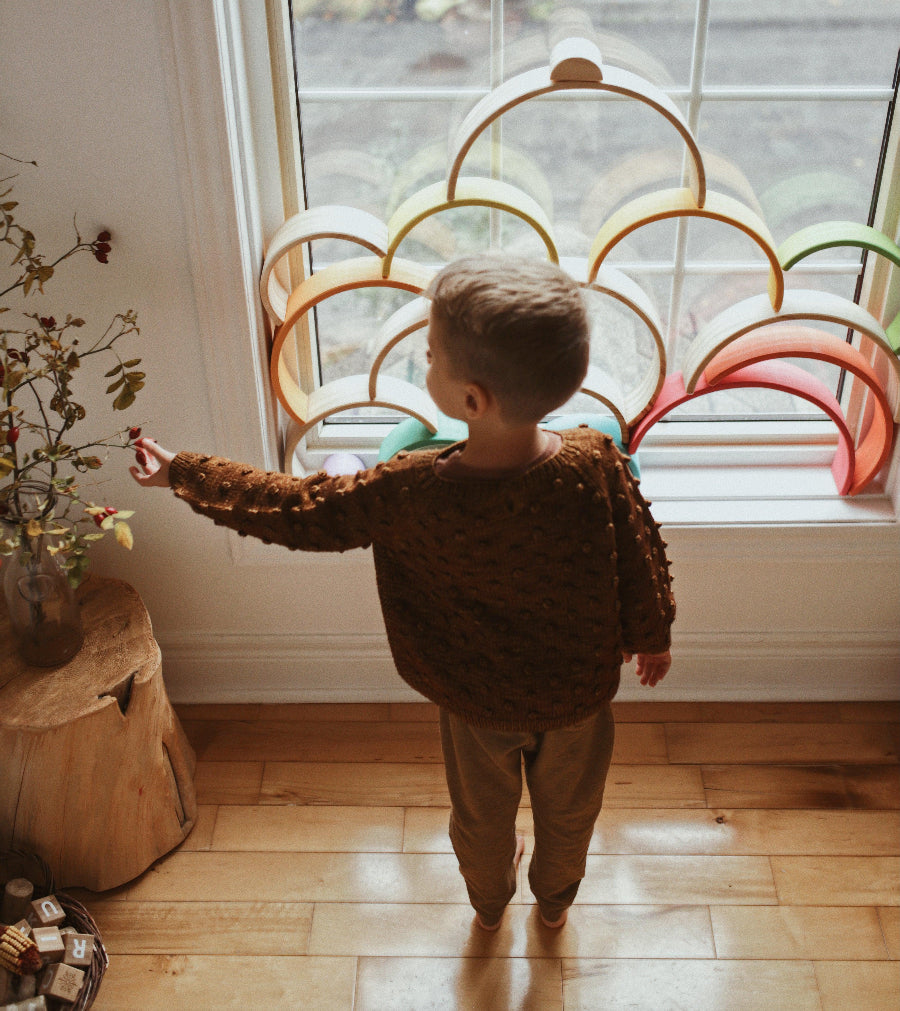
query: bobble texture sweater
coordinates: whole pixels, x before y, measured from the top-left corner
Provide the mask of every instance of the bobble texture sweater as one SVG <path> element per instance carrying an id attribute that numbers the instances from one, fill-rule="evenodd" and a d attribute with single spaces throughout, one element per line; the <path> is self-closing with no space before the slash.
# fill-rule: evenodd
<path id="1" fill-rule="evenodd" d="M 668 649 L 675 610 L 663 540 L 633 477 L 610 437 L 584 427 L 563 433 L 558 453 L 511 477 L 461 480 L 441 476 L 434 466 L 441 450 L 406 453 L 353 476 L 293 478 L 212 457 L 180 452 L 171 465 L 170 478 L 176 495 L 217 523 L 290 549 L 334 551 L 373 546 L 379 594 L 394 662 L 402 678 L 423 695 L 472 724 L 495 729 L 540 731 L 581 722 L 616 693 L 623 652 L 661 653 Z"/>

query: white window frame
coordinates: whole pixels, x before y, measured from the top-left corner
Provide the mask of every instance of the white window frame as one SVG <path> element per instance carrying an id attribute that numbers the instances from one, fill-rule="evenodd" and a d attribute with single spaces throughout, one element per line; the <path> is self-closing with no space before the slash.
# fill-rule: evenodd
<path id="1" fill-rule="evenodd" d="M 156 0 L 166 73 L 170 114 L 176 133 L 176 152 L 189 231 L 187 239 L 194 276 L 218 451 L 272 469 L 293 469 L 282 457 L 290 426 L 276 405 L 269 380 L 267 346 L 272 336 L 258 296 L 258 276 L 267 240 L 286 217 L 298 210 L 282 177 L 299 155 L 299 140 L 294 134 L 278 137 L 273 80 L 289 84 L 293 76 L 290 52 L 270 46 L 269 38 L 291 38 L 277 22 L 277 4 L 248 4 L 235 0 Z M 836 494 L 829 468 L 837 438 L 830 423 L 803 422 L 800 436 L 791 422 L 672 423 L 654 428 L 639 452 L 646 490 L 662 523 L 702 526 L 896 523 L 900 496 L 900 467 L 896 445 L 886 479 L 852 500 Z M 342 448 L 358 452 L 367 463 L 373 461 L 383 426 L 354 426 L 350 434 L 331 424 L 303 458 L 303 467 L 316 468 L 328 453 Z M 879 257 L 869 256 L 862 300 L 878 315 L 900 312 L 900 271 Z M 900 124 L 895 120 L 875 226 L 896 236 L 900 214 Z M 859 422 L 850 382 L 850 422 Z"/>

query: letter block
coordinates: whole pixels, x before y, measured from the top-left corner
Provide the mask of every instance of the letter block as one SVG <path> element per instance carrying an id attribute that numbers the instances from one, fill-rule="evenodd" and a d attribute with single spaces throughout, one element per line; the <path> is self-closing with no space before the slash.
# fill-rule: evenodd
<path id="1" fill-rule="evenodd" d="M 63 960 L 64 964 L 80 967 L 89 967 L 92 961 L 94 946 L 94 937 L 90 934 L 73 933 L 68 935 L 64 938 L 65 952 Z"/>
<path id="2" fill-rule="evenodd" d="M 53 927 L 61 925 L 65 920 L 65 913 L 54 895 L 49 895 L 42 898 L 33 900 L 31 904 L 31 917 L 34 924 L 39 927 Z"/>
<path id="3" fill-rule="evenodd" d="M 32 938 L 44 963 L 55 963 L 61 961 L 65 953 L 65 945 L 58 927 L 35 927 Z"/>
<path id="4" fill-rule="evenodd" d="M 57 963 L 46 969 L 39 985 L 39 993 L 64 1002 L 73 1003 L 77 999 L 82 987 L 85 975 L 83 971 L 73 966 Z"/>

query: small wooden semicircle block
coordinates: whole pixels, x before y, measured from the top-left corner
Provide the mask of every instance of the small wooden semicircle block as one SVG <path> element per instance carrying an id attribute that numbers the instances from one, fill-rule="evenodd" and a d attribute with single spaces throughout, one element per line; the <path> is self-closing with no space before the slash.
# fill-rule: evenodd
<path id="1" fill-rule="evenodd" d="M 600 49 L 594 43 L 584 38 L 572 37 L 560 41 L 554 46 L 550 56 L 550 79 L 555 83 L 567 81 L 600 82 L 603 78 Z"/>

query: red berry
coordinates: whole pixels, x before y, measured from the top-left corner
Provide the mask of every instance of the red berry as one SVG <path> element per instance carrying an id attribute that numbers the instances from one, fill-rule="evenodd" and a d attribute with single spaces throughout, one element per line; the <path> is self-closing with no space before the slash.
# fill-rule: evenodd
<path id="1" fill-rule="evenodd" d="M 18 441 L 20 433 L 20 429 L 14 426 L 9 429 L 7 435 L 7 440 L 8 444 L 13 445 Z"/>
<path id="2" fill-rule="evenodd" d="M 108 263 L 108 256 L 106 252 L 99 251 L 95 250 L 94 255 L 96 260 L 101 263 Z"/>
<path id="3" fill-rule="evenodd" d="M 133 427 L 129 429 L 128 435 L 129 440 L 134 441 L 140 438 L 141 434 L 141 427 Z"/>
<path id="4" fill-rule="evenodd" d="M 109 231 L 103 229 L 98 235 L 96 241 L 103 243 L 107 243 L 111 240 L 111 235 Z"/>
<path id="5" fill-rule="evenodd" d="M 100 527 L 104 519 L 104 514 L 98 514 L 93 517 L 96 526 Z"/>
<path id="6" fill-rule="evenodd" d="M 48 330 L 52 329 L 56 324 L 55 318 L 51 316 L 52 317 L 40 317 L 41 326 Z"/>
<path id="7" fill-rule="evenodd" d="M 146 453 L 142 449 L 138 449 L 135 454 L 135 457 L 138 464 L 143 467 L 146 467 L 148 460 Z"/>
<path id="8" fill-rule="evenodd" d="M 106 507 L 105 512 L 107 516 L 115 515 L 119 511 L 113 507 Z"/>

